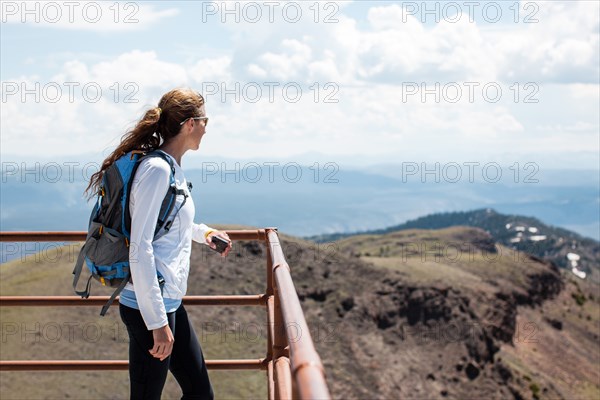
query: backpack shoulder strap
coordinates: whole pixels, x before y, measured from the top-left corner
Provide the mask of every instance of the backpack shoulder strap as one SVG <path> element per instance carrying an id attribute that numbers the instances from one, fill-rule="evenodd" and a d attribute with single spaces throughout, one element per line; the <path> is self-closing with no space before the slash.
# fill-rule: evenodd
<path id="1" fill-rule="evenodd" d="M 169 222 L 169 217 L 174 217 L 183 206 L 187 199 L 187 194 L 184 190 L 176 188 L 175 173 L 175 166 L 171 157 L 161 150 L 157 149 L 149 153 L 145 154 L 138 158 L 133 170 L 130 181 L 127 188 L 127 199 L 124 212 L 125 218 L 125 228 L 127 233 L 130 232 L 131 218 L 129 207 L 129 201 L 131 190 L 131 184 L 141 160 L 147 157 L 158 157 L 167 162 L 171 170 L 169 188 L 163 200 L 154 234 L 155 239 L 165 234 L 169 229 L 172 222 L 172 218 Z M 178 195 L 184 196 L 183 204 L 174 211 L 176 201 L 175 200 Z"/>
<path id="2" fill-rule="evenodd" d="M 147 157 L 159 157 L 165 160 L 169 164 L 171 172 L 169 182 L 170 186 L 174 185 L 175 181 L 174 175 L 175 171 L 174 165 L 168 156 L 161 151 L 156 150 L 149 153 L 143 153 L 136 158 L 130 177 L 124 192 L 123 207 L 123 232 L 129 239 L 131 228 L 131 216 L 129 202 L 133 182 L 138 169 L 142 160 Z M 168 197 L 168 193 L 166 197 Z"/>
<path id="3" fill-rule="evenodd" d="M 118 295 L 122 292 L 126 285 L 129 281 L 129 279 L 123 279 L 121 283 L 113 293 L 107 302 L 102 308 L 100 314 L 102 316 L 104 316 L 117 296 Z"/>
<path id="4" fill-rule="evenodd" d="M 172 158 L 163 151 L 158 149 L 155 150 L 149 153 L 142 157 L 159 157 L 166 161 L 169 165 L 171 170 L 171 183 L 175 183 L 175 167 Z"/>
<path id="5" fill-rule="evenodd" d="M 170 228 L 172 220 L 169 221 L 169 216 L 174 218 L 181 207 L 180 207 L 174 211 L 177 195 L 184 195 L 184 204 L 188 196 L 184 192 L 176 187 L 175 174 L 175 168 L 174 163 L 171 157 L 161 150 L 158 149 L 146 155 L 150 157 L 160 157 L 168 163 L 171 169 L 170 182 L 170 186 L 166 195 L 162 202 L 157 223 L 154 234 L 155 239 L 165 234 Z"/>
<path id="6" fill-rule="evenodd" d="M 73 288 L 76 294 L 84 298 L 88 298 L 90 294 L 90 290 L 92 274 L 88 279 L 85 289 L 82 291 L 77 291 L 77 284 L 79 280 L 85 260 L 91 241 L 95 241 L 96 239 L 92 237 L 89 237 L 84 244 L 80 250 L 73 272 L 74 277 L 73 280 Z"/>

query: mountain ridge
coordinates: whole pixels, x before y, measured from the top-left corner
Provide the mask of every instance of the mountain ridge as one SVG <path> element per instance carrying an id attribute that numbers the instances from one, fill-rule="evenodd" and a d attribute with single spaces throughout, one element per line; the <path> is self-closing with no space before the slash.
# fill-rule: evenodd
<path id="1" fill-rule="evenodd" d="M 583 236 L 563 228 L 548 225 L 534 217 L 501 214 L 490 208 L 468 211 L 437 213 L 431 214 L 397 225 L 386 228 L 350 233 L 339 233 L 310 236 L 304 238 L 319 243 L 330 242 L 349 237 L 360 235 L 380 235 L 392 232 L 410 229 L 440 229 L 455 226 L 468 226 L 480 228 L 491 234 L 494 241 L 534 256 L 556 263 L 560 268 L 571 269 L 574 265 L 566 256 L 570 253 L 576 253 L 579 257 L 576 267 L 580 270 L 585 271 L 593 282 L 600 283 L 600 242 Z"/>

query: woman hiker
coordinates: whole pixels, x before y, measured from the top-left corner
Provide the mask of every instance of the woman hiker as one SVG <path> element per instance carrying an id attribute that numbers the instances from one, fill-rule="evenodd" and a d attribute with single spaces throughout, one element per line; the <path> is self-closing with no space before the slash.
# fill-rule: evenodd
<path id="1" fill-rule="evenodd" d="M 133 150 L 148 152 L 158 149 L 171 158 L 177 188 L 184 191 L 187 197 L 177 195 L 175 209 L 180 208 L 168 231 L 155 239 L 154 235 L 161 204 L 170 186 L 171 166 L 160 157 L 146 157 L 142 159 L 131 185 L 129 201 L 131 220 L 130 245 L 130 263 L 131 279 L 120 295 L 120 314 L 129 334 L 129 370 L 131 399 L 160 399 L 168 371 L 172 372 L 183 392 L 183 399 L 213 399 L 213 391 L 200 345 L 182 302 L 187 288 L 192 240 L 215 247 L 211 237 L 218 236 L 229 241 L 223 257 L 232 249 L 227 233 L 193 222 L 195 210 L 181 165 L 183 155 L 189 150 L 198 150 L 208 122 L 203 97 L 197 92 L 187 89 L 175 89 L 163 95 L 157 106 L 148 110 L 136 126 L 123 136 L 121 143 L 103 163 L 100 171 L 92 176 L 88 189 L 98 190 L 104 171 L 121 156 Z M 161 285 L 157 276 L 165 282 Z"/>

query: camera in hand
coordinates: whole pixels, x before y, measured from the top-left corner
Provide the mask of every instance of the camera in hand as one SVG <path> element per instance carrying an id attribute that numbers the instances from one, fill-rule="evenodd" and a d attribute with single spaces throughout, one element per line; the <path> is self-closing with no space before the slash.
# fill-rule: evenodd
<path id="1" fill-rule="evenodd" d="M 230 242 L 218 236 L 212 236 L 211 241 L 216 245 L 216 249 L 211 248 L 219 253 L 223 253 L 229 245 Z"/>

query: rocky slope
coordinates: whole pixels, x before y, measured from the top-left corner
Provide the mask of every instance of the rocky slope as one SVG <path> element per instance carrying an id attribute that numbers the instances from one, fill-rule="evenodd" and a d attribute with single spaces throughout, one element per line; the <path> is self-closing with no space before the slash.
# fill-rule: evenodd
<path id="1" fill-rule="evenodd" d="M 368 266 L 351 264 L 352 274 L 348 276 L 347 262 L 332 262 L 325 270 L 328 276 L 338 275 L 343 281 L 321 280 L 318 290 L 310 289 L 305 297 L 318 299 L 306 303 L 321 302 L 319 321 L 337 321 L 336 329 L 341 343 L 331 349 L 325 346 L 321 353 L 339 357 L 345 368 L 338 368 L 332 363 L 330 370 L 343 370 L 342 378 L 336 375 L 332 382 L 336 395 L 343 398 L 532 398 L 534 393 L 515 369 L 500 356 L 504 347 L 511 347 L 531 333 L 531 329 L 547 330 L 549 326 L 527 325 L 528 321 L 517 322 L 521 307 L 538 313 L 541 305 L 557 297 L 564 289 L 564 280 L 556 266 L 501 247 L 497 247 L 495 261 L 491 263 L 492 256 L 467 258 L 462 254 L 463 262 L 450 263 L 442 256 L 435 262 L 435 243 L 454 243 L 471 244 L 488 252 L 493 244 L 489 235 L 479 230 L 462 228 L 448 231 L 409 231 L 379 236 L 359 236 L 337 242 L 339 252 L 367 262 Z M 572 398 L 578 389 L 559 387 L 550 380 L 536 377 L 539 390 L 535 395 L 550 398 Z M 419 244 L 428 244 L 419 251 L 411 252 Z M 524 263 L 514 262 L 515 254 L 523 259 Z M 349 385 L 353 379 L 360 379 L 360 385 Z M 594 351 L 592 361 L 598 362 L 598 352 Z M 301 281 L 309 280 L 311 276 L 302 276 Z M 378 256 L 372 256 L 378 246 Z"/>

